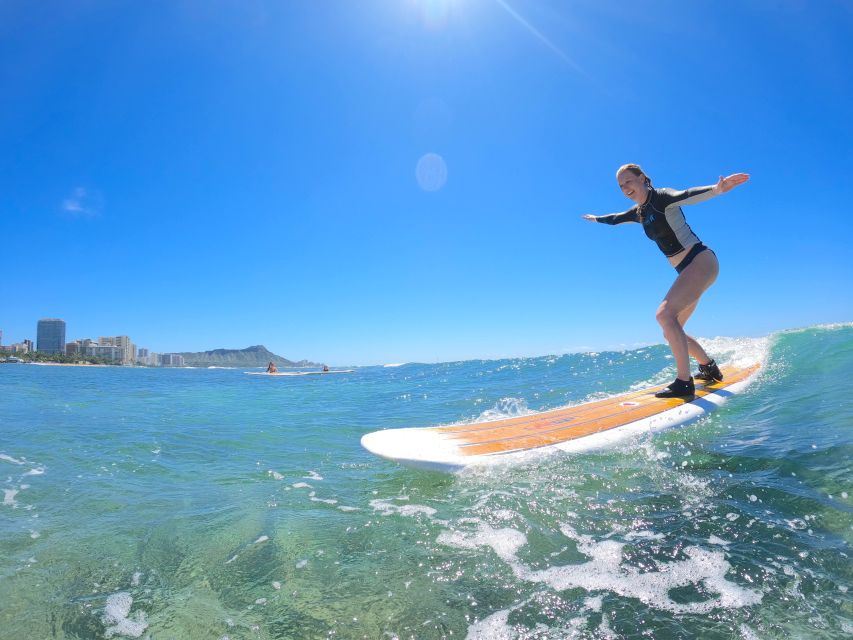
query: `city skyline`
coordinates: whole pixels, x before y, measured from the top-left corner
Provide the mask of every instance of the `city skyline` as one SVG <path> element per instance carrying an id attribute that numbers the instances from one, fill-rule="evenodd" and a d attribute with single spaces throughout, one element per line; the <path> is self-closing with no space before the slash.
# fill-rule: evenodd
<path id="1" fill-rule="evenodd" d="M 8 351 L 12 353 L 27 353 L 31 350 L 42 354 L 77 355 L 84 357 L 95 357 L 110 361 L 116 361 L 122 364 L 144 364 L 150 366 L 157 366 L 165 363 L 168 366 L 183 366 L 183 359 L 179 353 L 167 352 L 155 352 L 143 347 L 139 347 L 126 335 L 100 336 L 95 340 L 88 338 L 77 338 L 71 341 L 66 341 L 66 320 L 59 318 L 42 318 L 37 321 L 36 326 L 37 339 L 35 343 L 28 338 L 6 345 L 2 344 L 3 333 L 0 329 L 0 351 Z"/>
<path id="2" fill-rule="evenodd" d="M 138 347 L 127 335 L 109 336 L 100 335 L 96 340 L 89 338 L 77 338 L 70 342 L 64 341 L 62 355 L 70 355 L 69 348 L 76 344 L 74 352 L 92 356 L 101 356 L 105 354 L 92 351 L 93 347 L 113 348 L 122 351 L 125 355 L 124 362 L 134 361 L 155 366 L 157 362 L 161 362 L 165 359 L 171 365 L 172 360 L 181 361 L 179 366 L 183 366 L 181 353 L 195 353 L 189 350 L 180 350 L 164 352 L 153 351 L 146 347 Z M 44 353 L 51 353 L 51 351 L 40 351 L 37 347 L 37 343 L 29 339 L 25 339 L 7 345 L 3 343 L 4 333 L 0 328 L 0 351 L 20 352 L 37 351 Z M 61 323 L 64 337 L 67 324 L 65 320 L 60 318 L 44 318 L 37 321 L 36 326 L 37 335 L 42 323 Z M 200 352 L 209 352 L 228 348 L 219 346 L 200 350 Z M 112 355 L 106 355 L 106 359 L 112 359 Z M 277 357 L 286 359 L 286 357 L 273 354 Z M 229 349 L 237 352 L 242 349 Z M 130 356 L 131 350 L 134 355 Z M 307 362 L 306 358 L 301 360 Z"/>

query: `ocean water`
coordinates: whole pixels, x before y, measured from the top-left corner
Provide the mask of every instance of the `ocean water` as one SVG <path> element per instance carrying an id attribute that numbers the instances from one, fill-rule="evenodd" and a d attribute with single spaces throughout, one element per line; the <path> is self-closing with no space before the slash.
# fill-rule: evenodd
<path id="1" fill-rule="evenodd" d="M 381 428 L 443 424 L 559 407 L 667 380 L 675 371 L 666 347 L 524 359 L 365 367 L 347 375 L 265 378 L 227 369 L 164 370 L 0 365 L 0 638 L 170 638 L 181 639 L 366 638 L 370 639 L 663 638 L 840 638 L 853 636 L 853 497 L 853 326 L 848 324 L 787 331 L 760 338 L 718 338 L 704 341 L 721 362 L 763 361 L 760 379 L 716 412 L 687 426 L 638 438 L 607 450 L 581 454 L 560 454 L 453 475 L 411 470 L 374 457 L 359 447 L 362 434 Z"/>

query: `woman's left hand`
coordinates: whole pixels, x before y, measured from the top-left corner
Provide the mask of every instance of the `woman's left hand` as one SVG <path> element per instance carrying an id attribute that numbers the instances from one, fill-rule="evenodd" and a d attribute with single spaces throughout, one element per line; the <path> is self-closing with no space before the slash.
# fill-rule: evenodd
<path id="1" fill-rule="evenodd" d="M 749 174 L 743 173 L 737 173 L 726 177 L 720 176 L 718 183 L 714 186 L 717 193 L 724 193 L 729 191 L 735 187 L 748 181 L 750 177 Z"/>

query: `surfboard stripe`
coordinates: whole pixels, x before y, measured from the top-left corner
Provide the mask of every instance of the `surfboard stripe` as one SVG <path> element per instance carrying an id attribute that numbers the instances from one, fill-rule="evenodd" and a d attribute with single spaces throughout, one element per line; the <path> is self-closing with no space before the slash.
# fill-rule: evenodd
<path id="1" fill-rule="evenodd" d="M 654 393 L 666 385 L 661 386 L 609 399 L 545 413 L 473 425 L 458 425 L 453 428 L 438 428 L 444 433 L 459 447 L 461 455 L 486 455 L 547 446 L 607 430 L 686 404 L 687 400 L 654 398 Z M 704 384 L 696 388 L 696 399 L 719 391 L 746 378 L 757 370 L 758 366 L 741 370 L 724 369 L 724 382 Z"/>
<path id="2" fill-rule="evenodd" d="M 573 420 L 591 414 L 600 415 L 602 410 L 617 405 L 621 406 L 628 402 L 674 402 L 673 406 L 683 405 L 684 400 L 670 400 L 654 398 L 653 394 L 666 386 L 660 385 L 652 388 L 646 388 L 602 400 L 590 402 L 575 406 L 547 411 L 524 416 L 470 424 L 461 424 L 433 427 L 438 432 L 452 434 L 456 433 L 467 434 L 479 431 L 487 431 L 505 427 L 521 427 L 525 425 L 534 425 L 537 429 L 547 420 Z M 722 383 L 702 384 L 697 385 L 697 398 L 706 393 L 715 391 L 740 381 L 752 374 L 759 366 L 746 369 L 723 369 L 725 379 Z"/>

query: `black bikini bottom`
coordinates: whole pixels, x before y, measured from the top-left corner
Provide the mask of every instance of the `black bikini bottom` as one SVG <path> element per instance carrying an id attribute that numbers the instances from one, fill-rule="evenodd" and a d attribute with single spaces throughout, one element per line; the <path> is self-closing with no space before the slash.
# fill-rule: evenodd
<path id="1" fill-rule="evenodd" d="M 693 245 L 686 255 L 675 268 L 679 274 L 685 270 L 692 262 L 696 256 L 706 250 L 709 250 L 707 246 L 700 242 Z"/>

